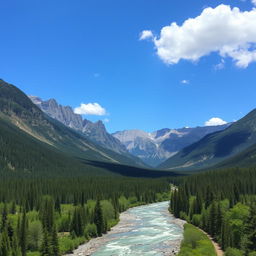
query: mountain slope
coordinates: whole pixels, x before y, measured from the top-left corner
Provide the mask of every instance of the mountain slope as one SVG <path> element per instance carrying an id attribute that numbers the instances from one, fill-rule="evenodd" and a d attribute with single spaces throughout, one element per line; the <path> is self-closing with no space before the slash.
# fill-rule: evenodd
<path id="1" fill-rule="evenodd" d="M 80 134 L 72 129 L 68 128 L 59 122 L 51 118 L 44 113 L 35 105 L 31 101 L 27 96 L 16 87 L 1 80 L 0 83 L 0 110 L 10 122 L 33 137 L 66 153 L 85 160 L 104 161 L 115 163 L 130 164 L 135 165 L 133 159 L 104 148 L 93 143 L 81 133 Z"/>
<path id="2" fill-rule="evenodd" d="M 106 131 L 104 124 L 100 121 L 94 123 L 88 120 L 82 118 L 82 116 L 74 113 L 72 108 L 69 106 L 63 106 L 57 103 L 55 99 L 50 99 L 44 102 L 41 98 L 34 96 L 29 96 L 33 103 L 37 105 L 41 110 L 54 119 L 58 120 L 66 126 L 81 132 L 87 136 L 91 140 L 106 148 L 122 154 L 129 154 L 125 147 L 121 144 L 119 140 L 118 140 Z"/>
<path id="3" fill-rule="evenodd" d="M 220 131 L 206 136 L 199 141 L 185 148 L 177 154 L 169 159 L 159 166 L 160 168 L 171 169 L 187 169 L 191 170 L 196 169 L 207 168 L 216 165 L 242 152 L 247 149 L 251 146 L 256 143 L 256 110 L 253 110 L 247 115 L 245 117 L 234 123 L 223 131 Z"/>
<path id="4" fill-rule="evenodd" d="M 256 164 L 256 144 L 253 144 L 253 145 L 232 157 L 220 163 L 213 167 L 217 168 L 236 167 L 248 167 L 255 166 Z"/>
<path id="5" fill-rule="evenodd" d="M 156 131 L 152 133 L 148 133 L 140 130 L 132 130 L 120 131 L 113 134 L 113 136 L 120 140 L 125 146 L 129 152 L 135 156 L 140 157 L 143 161 L 152 166 L 156 166 L 163 162 L 167 159 L 181 150 L 185 147 L 199 140 L 208 134 L 214 132 L 222 130 L 229 126 L 229 124 L 226 125 L 218 126 L 198 127 L 194 128 L 169 129 L 167 128 Z"/>
<path id="6" fill-rule="evenodd" d="M 161 172 L 117 163 L 122 156 L 109 151 L 104 151 L 90 142 L 82 135 L 68 128 L 57 121 L 52 119 L 45 114 L 28 99 L 26 95 L 14 86 L 0 80 L 0 173 L 1 177 L 8 177 L 12 176 L 19 177 L 56 177 L 65 176 L 74 177 L 81 176 L 118 175 L 122 175 L 134 177 L 151 177 L 172 176 L 176 174 L 169 172 Z"/>
<path id="7" fill-rule="evenodd" d="M 1 175 L 14 176 L 41 176 L 39 175 L 48 176 L 71 176 L 73 177 L 79 175 L 104 175 L 108 173 L 102 168 L 98 168 L 88 165 L 80 163 L 79 161 L 57 150 L 53 147 L 36 139 L 16 126 L 1 114 L 0 117 L 0 164 L 1 166 L 0 171 Z"/>
<path id="8" fill-rule="evenodd" d="M 123 165 L 96 161 L 81 161 L 70 156 L 45 143 L 38 140 L 20 129 L 13 124 L 2 114 L 0 114 L 0 172 L 1 178 L 6 177 L 68 177 L 72 178 L 76 177 L 93 176 L 114 176 L 119 175 L 133 177 L 153 177 L 172 176 L 176 175 L 175 173 L 154 171 L 137 167 Z"/>
<path id="9" fill-rule="evenodd" d="M 94 123 L 88 120 L 83 119 L 81 115 L 75 114 L 70 106 L 63 106 L 57 103 L 55 99 L 51 99 L 46 101 L 44 101 L 38 97 L 34 96 L 29 96 L 33 103 L 39 107 L 42 111 L 52 118 L 57 120 L 66 126 L 75 130 L 81 133 L 85 136 L 91 141 L 104 148 L 112 151 L 123 156 L 123 159 L 127 159 L 123 162 L 125 163 L 142 166 L 146 166 L 140 159 L 130 154 L 122 143 L 117 139 L 107 132 L 104 124 L 100 121 Z M 127 162 L 128 158 L 130 160 Z"/>

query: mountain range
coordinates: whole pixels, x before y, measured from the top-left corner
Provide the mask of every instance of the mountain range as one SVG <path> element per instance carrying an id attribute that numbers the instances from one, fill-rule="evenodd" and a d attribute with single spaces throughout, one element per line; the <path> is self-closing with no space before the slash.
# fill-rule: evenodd
<path id="1" fill-rule="evenodd" d="M 109 134 L 101 121 L 93 123 L 74 113 L 71 107 L 58 104 L 54 99 L 44 101 L 34 96 L 29 97 L 16 87 L 0 79 L 0 158 L 1 170 L 5 170 L 9 175 L 18 173 L 28 174 L 45 173 L 49 175 L 56 173 L 80 174 L 85 172 L 91 175 L 104 175 L 109 172 L 134 176 L 148 176 L 177 175 L 171 171 L 192 171 L 223 168 L 221 167 L 246 166 L 255 165 L 256 161 L 256 110 L 252 111 L 241 119 L 233 123 L 220 126 L 211 126 L 190 128 L 172 129 L 166 128 L 150 133 L 139 130 L 127 130 Z M 157 167 L 153 170 L 149 169 L 146 164 Z M 161 168 L 172 172 L 160 171 Z"/>
<path id="2" fill-rule="evenodd" d="M 161 164 L 158 168 L 169 169 L 196 170 L 216 167 L 231 166 L 243 166 L 255 164 L 256 150 L 256 110 L 253 110 L 244 117 L 231 125 L 224 130 L 209 134 L 200 140 L 184 148 L 178 153 Z"/>
<path id="3" fill-rule="evenodd" d="M 225 129 L 229 125 L 199 127 L 193 128 L 170 129 L 166 128 L 150 133 L 140 130 L 129 130 L 121 131 L 111 134 L 108 133 L 102 121 L 98 121 L 94 123 L 82 117 L 82 116 L 74 113 L 73 109 L 69 106 L 63 106 L 54 99 L 44 100 L 36 96 L 29 96 L 33 103 L 39 107 L 44 112 L 51 117 L 59 121 L 68 127 L 69 127 L 84 134 L 87 138 L 103 147 L 111 150 L 123 155 L 131 157 L 133 156 L 133 160 L 138 163 L 138 158 L 142 160 L 146 165 L 155 167 L 163 162 L 173 155 L 175 154 L 185 147 L 199 140 L 209 133 Z"/>
<path id="4" fill-rule="evenodd" d="M 218 131 L 224 130 L 231 124 L 226 124 L 226 125 L 189 128 L 171 129 L 167 128 L 163 129 L 150 133 L 140 130 L 130 130 L 120 131 L 112 134 L 114 137 L 120 140 L 131 154 L 140 158 L 149 165 L 153 166 L 157 166 L 169 158 L 177 153 L 185 147 L 199 140 L 208 134 Z"/>

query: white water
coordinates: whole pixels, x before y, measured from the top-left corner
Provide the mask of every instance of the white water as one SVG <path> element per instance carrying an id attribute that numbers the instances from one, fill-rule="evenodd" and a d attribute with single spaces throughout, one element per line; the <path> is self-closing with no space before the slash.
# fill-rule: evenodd
<path id="1" fill-rule="evenodd" d="M 133 256 L 148 256 L 155 255 L 153 256 L 174 255 L 173 253 L 178 251 L 183 235 L 183 223 L 171 216 L 168 211 L 168 202 L 161 202 L 132 208 L 122 214 L 120 223 L 108 234 L 100 238 L 95 239 L 95 242 L 92 240 L 74 252 L 74 256 L 80 255 L 105 256 L 122 256 L 126 255 Z"/>

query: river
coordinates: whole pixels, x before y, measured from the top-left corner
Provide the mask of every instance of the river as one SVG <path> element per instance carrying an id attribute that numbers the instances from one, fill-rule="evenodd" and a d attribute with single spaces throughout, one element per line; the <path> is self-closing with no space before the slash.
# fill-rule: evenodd
<path id="1" fill-rule="evenodd" d="M 156 256 L 171 255 L 175 255 L 179 249 L 183 234 L 183 222 L 174 218 L 174 217 L 169 214 L 168 209 L 168 202 L 161 202 L 132 208 L 121 214 L 119 223 L 107 234 L 99 238 L 93 239 L 81 246 L 70 255 L 77 256 L 85 256 L 89 255 L 94 256 L 121 256 L 125 255 L 134 256 L 140 255 L 141 256 L 147 256 L 152 255 Z"/>

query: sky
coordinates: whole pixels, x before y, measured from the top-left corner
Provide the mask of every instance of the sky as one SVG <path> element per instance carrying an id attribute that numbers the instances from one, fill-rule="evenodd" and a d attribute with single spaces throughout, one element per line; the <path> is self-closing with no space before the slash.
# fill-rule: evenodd
<path id="1" fill-rule="evenodd" d="M 0 78 L 15 85 L 29 95 L 40 96 L 43 100 L 54 98 L 61 104 L 71 106 L 76 113 L 83 114 L 84 118 L 94 121 L 103 120 L 109 132 L 113 132 L 128 129 L 140 129 L 150 132 L 163 128 L 172 128 L 191 127 L 224 123 L 237 120 L 256 107 L 256 47 L 256 1 L 247 0 L 215 1 L 153 0 L 39 0 L 0 0 L 0 29 L 1 33 L 0 48 Z"/>

